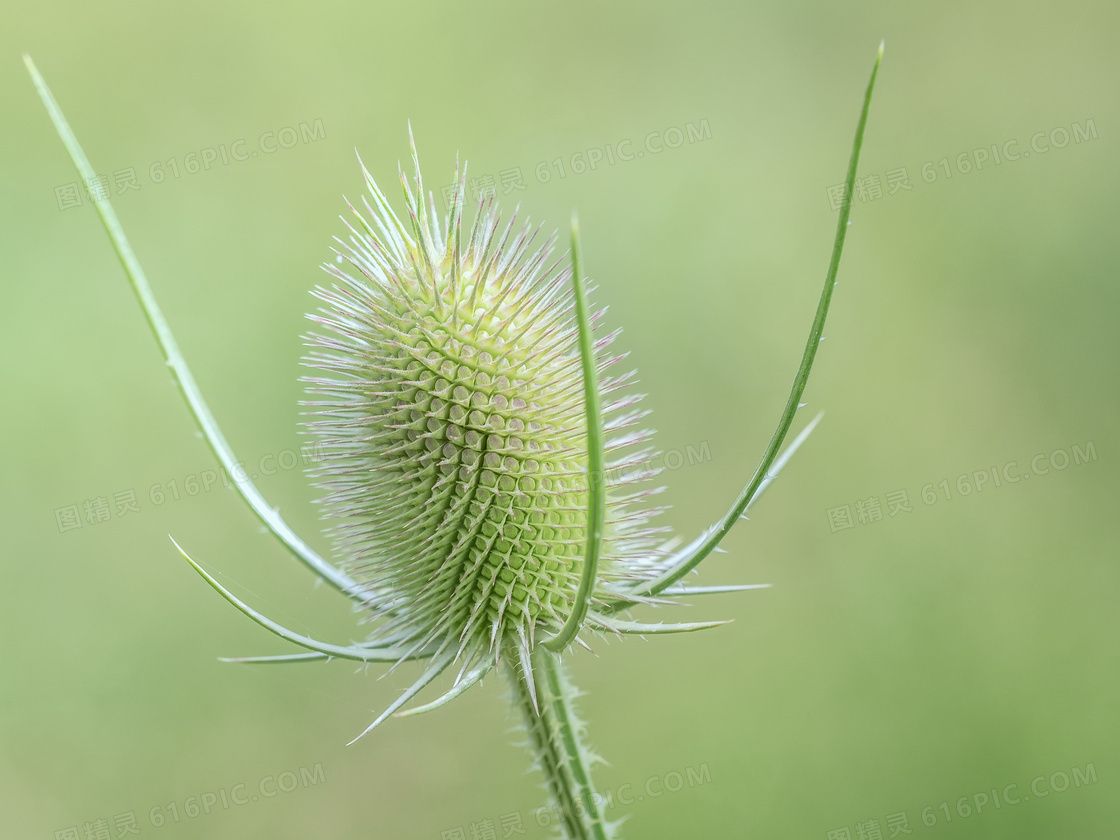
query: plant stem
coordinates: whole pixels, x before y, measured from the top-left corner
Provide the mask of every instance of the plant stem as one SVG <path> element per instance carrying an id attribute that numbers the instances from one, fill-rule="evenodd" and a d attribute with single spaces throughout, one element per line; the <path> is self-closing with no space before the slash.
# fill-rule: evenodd
<path id="1" fill-rule="evenodd" d="M 514 701 L 523 715 L 537 763 L 546 780 L 552 804 L 562 822 L 565 840 L 612 840 L 615 836 L 611 826 L 602 818 L 599 800 L 592 785 L 590 771 L 591 755 L 582 743 L 583 725 L 575 715 L 572 702 L 578 694 L 563 672 L 559 656 L 538 645 L 531 656 L 531 680 L 527 678 L 515 655 L 507 659 L 514 692 Z"/>

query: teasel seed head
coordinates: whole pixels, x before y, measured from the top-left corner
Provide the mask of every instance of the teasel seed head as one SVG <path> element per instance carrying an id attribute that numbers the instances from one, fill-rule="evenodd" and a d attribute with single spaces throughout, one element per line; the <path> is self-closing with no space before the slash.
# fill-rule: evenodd
<path id="1" fill-rule="evenodd" d="M 442 220 L 424 187 L 413 143 L 414 180 L 400 173 L 407 213 L 403 223 L 363 164 L 362 170 L 370 195 L 345 223 L 350 236 L 337 239 L 336 260 L 323 265 L 335 283 L 313 292 L 326 306 L 310 317 L 321 329 L 306 338 L 312 350 L 305 362 L 320 373 L 305 380 L 312 398 L 308 430 L 320 439 L 317 477 L 328 517 L 339 520 L 331 530 L 343 570 L 367 588 L 369 621 L 377 623 L 368 644 L 428 651 L 436 660 L 450 656 L 468 668 L 512 650 L 525 662 L 535 643 L 561 629 L 572 612 L 587 545 L 588 449 L 583 384 L 570 266 L 552 258 L 555 236 L 537 245 L 540 231 L 513 219 L 501 226 L 493 195 L 481 197 L 469 229 L 463 226 L 466 167 L 456 169 L 454 193 Z M 609 375 L 625 356 L 612 353 L 617 331 L 595 337 L 594 349 L 608 460 L 604 477 L 606 516 L 596 583 L 636 582 L 653 576 L 664 545 L 663 529 L 654 527 L 652 452 L 630 373 Z M 604 309 L 590 316 L 602 333 Z"/>

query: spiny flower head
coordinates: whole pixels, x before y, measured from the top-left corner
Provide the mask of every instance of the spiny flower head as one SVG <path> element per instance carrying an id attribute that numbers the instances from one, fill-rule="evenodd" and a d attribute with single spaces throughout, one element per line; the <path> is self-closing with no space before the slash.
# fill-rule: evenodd
<path id="1" fill-rule="evenodd" d="M 560 629 L 572 612 L 587 545 L 588 448 L 582 372 L 570 268 L 551 258 L 555 237 L 535 246 L 539 232 L 512 219 L 502 228 L 492 195 L 481 199 L 469 230 L 462 229 L 467 167 L 457 171 L 448 213 L 440 220 L 430 195 L 426 198 L 413 144 L 414 181 L 400 173 L 408 218 L 402 222 L 363 164 L 369 194 L 362 213 L 350 204 L 349 238 L 337 240 L 336 261 L 324 266 L 336 282 L 314 293 L 327 306 L 311 317 L 324 331 L 307 337 L 312 349 L 306 362 L 326 375 L 307 378 L 315 415 L 308 428 L 321 439 L 319 478 L 328 515 L 342 520 L 331 530 L 345 571 L 368 591 L 369 619 L 378 623 L 369 643 L 473 663 L 515 650 L 524 662 L 537 640 Z M 635 427 L 646 413 L 636 408 L 640 396 L 624 392 L 633 372 L 610 378 L 606 372 L 625 356 L 610 354 L 615 332 L 594 341 L 595 371 L 604 403 L 605 450 L 612 459 L 605 474 L 606 510 L 598 583 L 636 582 L 654 575 L 663 538 L 644 497 L 651 493 L 649 431 Z M 590 317 L 600 325 L 603 310 Z"/>

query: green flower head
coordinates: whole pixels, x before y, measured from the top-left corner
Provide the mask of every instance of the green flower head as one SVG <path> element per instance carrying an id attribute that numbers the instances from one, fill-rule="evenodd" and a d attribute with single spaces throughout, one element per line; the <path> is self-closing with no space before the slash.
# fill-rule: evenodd
<path id="1" fill-rule="evenodd" d="M 319 475 L 329 515 L 343 520 L 332 529 L 344 570 L 368 592 L 369 619 L 378 622 L 369 643 L 452 655 L 469 667 L 515 650 L 525 661 L 537 640 L 557 634 L 572 615 L 584 567 L 588 525 L 589 458 L 583 375 L 571 267 L 552 257 L 555 236 L 537 245 L 540 231 L 515 220 L 501 225 L 492 195 L 482 197 L 468 229 L 463 221 L 466 168 L 457 173 L 447 215 L 439 219 L 431 196 L 426 197 L 413 145 L 414 180 L 401 173 L 406 219 L 403 223 L 363 164 L 362 169 L 370 197 L 347 224 L 349 236 L 338 241 L 336 262 L 324 265 L 336 283 L 314 293 L 327 306 L 311 318 L 325 330 L 310 337 L 310 364 L 327 375 L 308 379 L 315 415 L 308 428 L 321 439 Z M 603 404 L 607 471 L 590 477 L 605 486 L 605 518 L 597 584 L 634 583 L 652 576 L 664 552 L 661 530 L 651 526 L 651 453 L 637 394 L 627 393 L 633 372 L 608 376 L 623 356 L 612 353 L 617 331 L 594 340 L 594 372 Z M 607 603 L 599 593 L 591 595 L 590 616 Z M 601 310 L 588 319 L 600 326 Z"/>

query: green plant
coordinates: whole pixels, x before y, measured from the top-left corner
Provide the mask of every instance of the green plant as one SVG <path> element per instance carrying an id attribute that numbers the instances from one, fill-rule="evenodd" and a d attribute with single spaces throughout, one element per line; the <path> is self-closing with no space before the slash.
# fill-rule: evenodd
<path id="1" fill-rule="evenodd" d="M 414 185 L 400 173 L 409 218 L 403 223 L 362 165 L 371 198 L 336 252 L 341 265 L 326 264 L 337 285 L 315 293 L 327 306 L 315 319 L 326 333 L 312 336 L 309 364 L 330 375 L 308 380 L 318 418 L 308 428 L 321 438 L 325 459 L 319 471 L 329 511 L 343 522 L 333 530 L 342 568 L 332 566 L 292 531 L 246 476 L 236 488 L 270 531 L 302 562 L 365 610 L 377 625 L 367 642 L 348 645 L 327 644 L 284 628 L 235 597 L 178 546 L 196 572 L 244 614 L 305 652 L 229 661 L 272 663 L 344 658 L 364 662 L 429 661 L 421 676 L 361 734 L 395 714 L 412 715 L 442 706 L 501 665 L 506 671 L 567 838 L 607 840 L 616 828 L 604 820 L 591 781 L 592 756 L 572 705 L 574 694 L 559 661 L 583 632 L 652 634 L 707 629 L 723 623 L 647 624 L 619 616 L 638 604 L 668 604 L 673 596 L 742 590 L 748 586 L 685 587 L 680 581 L 706 557 L 772 481 L 819 421 L 819 415 L 782 451 L 805 389 L 830 303 L 851 207 L 844 202 L 822 293 L 791 393 L 760 463 L 724 518 L 675 552 L 651 522 L 657 510 L 649 506 L 648 431 L 622 432 L 640 420 L 633 396 L 601 401 L 627 385 L 629 377 L 606 378 L 612 334 L 597 340 L 580 263 L 578 228 L 573 217 L 570 268 L 548 263 L 551 241 L 530 254 L 534 234 L 509 222 L 501 234 L 493 207 L 481 204 L 463 241 L 465 170 L 456 173 L 457 190 L 442 223 L 426 197 L 410 129 Z M 107 198 L 98 197 L 94 203 L 174 377 L 212 451 L 232 475 L 236 461 L 182 356 Z M 93 171 L 37 69 L 25 55 L 34 83 L 82 178 L 93 179 Z M 851 194 L 881 51 L 881 45 L 863 103 L 846 177 L 847 196 Z M 451 689 L 433 702 L 400 713 L 401 708 L 453 664 L 460 669 Z"/>

